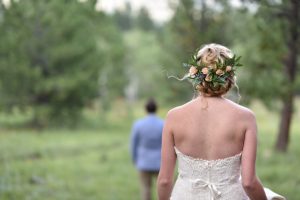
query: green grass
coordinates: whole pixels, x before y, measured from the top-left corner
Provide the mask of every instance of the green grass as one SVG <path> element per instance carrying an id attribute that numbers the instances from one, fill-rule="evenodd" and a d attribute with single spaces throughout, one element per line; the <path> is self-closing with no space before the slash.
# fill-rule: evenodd
<path id="1" fill-rule="evenodd" d="M 97 123 L 97 114 L 90 119 L 94 129 L 82 128 L 75 130 L 63 130 L 65 129 L 39 131 L 24 129 L 0 129 L 0 200 L 81 200 L 85 199 L 92 200 L 139 200 L 139 181 L 137 172 L 131 162 L 129 154 L 129 135 L 132 121 L 120 107 L 115 108 L 119 113 L 109 113 L 107 121 L 111 122 L 107 126 L 95 128 Z M 290 200 L 300 199 L 300 175 L 299 171 L 300 163 L 299 157 L 300 153 L 300 126 L 296 119 L 300 119 L 300 112 L 295 113 L 288 154 L 277 153 L 273 150 L 278 124 L 278 114 L 269 112 L 260 103 L 255 103 L 252 107 L 256 114 L 259 128 L 259 145 L 257 163 L 257 172 L 264 185 L 285 196 Z M 136 109 L 132 116 L 143 116 L 142 109 Z M 159 114 L 164 117 L 166 109 L 162 109 Z"/>
<path id="2" fill-rule="evenodd" d="M 107 132 L 95 131 L 90 132 L 86 131 L 51 131 L 40 134 L 28 132 L 18 133 L 13 132 L 0 135 L 1 145 L 0 149 L 1 155 L 0 182 L 0 199 L 58 199 L 129 199 L 139 199 L 136 195 L 138 190 L 136 182 L 137 176 L 129 158 L 128 151 L 127 133 L 123 131 L 116 131 L 112 130 Z"/>

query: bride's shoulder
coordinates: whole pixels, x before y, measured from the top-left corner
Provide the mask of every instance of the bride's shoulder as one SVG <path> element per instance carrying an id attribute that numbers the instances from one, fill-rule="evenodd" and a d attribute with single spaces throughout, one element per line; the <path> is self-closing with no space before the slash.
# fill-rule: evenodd
<path id="1" fill-rule="evenodd" d="M 253 111 L 247 107 L 243 106 L 228 99 L 225 100 L 227 101 L 228 105 L 232 107 L 232 109 L 234 109 L 236 113 L 240 113 L 238 114 L 243 115 L 247 117 L 255 117 L 255 115 Z"/>
<path id="2" fill-rule="evenodd" d="M 187 102 L 187 103 L 174 107 L 167 112 L 167 118 L 173 117 L 174 119 L 174 117 L 182 115 L 183 112 L 187 112 L 185 111 L 188 106 L 190 106 L 191 102 Z"/>
<path id="3" fill-rule="evenodd" d="M 181 106 L 177 106 L 171 109 L 167 112 L 167 117 L 170 116 L 168 117 L 176 115 L 182 111 L 184 105 L 179 105 Z"/>

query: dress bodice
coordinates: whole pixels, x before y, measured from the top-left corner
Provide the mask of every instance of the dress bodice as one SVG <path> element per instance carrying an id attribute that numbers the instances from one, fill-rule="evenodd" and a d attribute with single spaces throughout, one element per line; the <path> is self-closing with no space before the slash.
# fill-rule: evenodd
<path id="1" fill-rule="evenodd" d="M 240 153 L 236 155 L 222 159 L 212 160 L 208 160 L 197 158 L 192 157 L 184 154 L 175 147 L 174 148 L 177 155 L 178 163 L 178 177 L 172 193 L 171 200 L 199 200 L 197 199 L 206 200 L 244 200 L 248 199 L 241 185 L 240 177 L 241 171 L 241 158 L 242 154 Z"/>

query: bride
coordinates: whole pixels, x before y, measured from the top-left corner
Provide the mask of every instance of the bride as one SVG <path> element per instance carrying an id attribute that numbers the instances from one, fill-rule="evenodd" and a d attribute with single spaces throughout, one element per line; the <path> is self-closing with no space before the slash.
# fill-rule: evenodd
<path id="1" fill-rule="evenodd" d="M 167 115 L 163 132 L 162 147 L 162 156 L 161 167 L 158 178 L 157 185 L 159 200 L 249 200 L 268 200 L 265 191 L 255 171 L 255 166 L 257 143 L 257 133 L 256 120 L 252 111 L 229 100 L 223 97 L 235 83 L 235 72 L 239 64 L 239 59 L 227 48 L 221 45 L 215 44 L 209 44 L 200 49 L 192 58 L 191 62 L 185 66 L 190 67 L 189 73 L 183 79 L 189 79 L 193 82 L 195 89 L 199 91 L 199 96 L 184 105 L 175 108 L 169 111 Z M 176 162 L 178 159 L 178 176 L 176 182 L 173 187 L 173 179 Z"/>

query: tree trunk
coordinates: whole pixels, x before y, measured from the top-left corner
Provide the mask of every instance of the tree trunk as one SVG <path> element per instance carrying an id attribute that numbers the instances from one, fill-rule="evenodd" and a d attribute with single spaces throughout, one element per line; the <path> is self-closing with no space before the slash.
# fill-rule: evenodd
<path id="1" fill-rule="evenodd" d="M 279 151 L 286 152 L 289 140 L 290 128 L 292 119 L 293 109 L 294 93 L 294 89 L 295 76 L 297 72 L 297 63 L 298 47 L 299 31 L 298 24 L 300 23 L 299 16 L 300 2 L 297 0 L 290 0 L 290 13 L 288 16 L 289 27 L 288 38 L 287 47 L 288 45 L 288 53 L 287 57 L 285 61 L 285 72 L 287 77 L 289 90 L 285 97 L 283 101 L 283 109 L 281 115 L 281 119 L 279 131 L 275 148 Z"/>
<path id="2" fill-rule="evenodd" d="M 291 92 L 283 102 L 283 108 L 281 114 L 281 119 L 279 131 L 277 139 L 276 148 L 276 150 L 283 152 L 286 152 L 288 147 L 289 139 L 290 128 L 292 119 L 293 109 L 293 104 L 294 96 Z"/>

